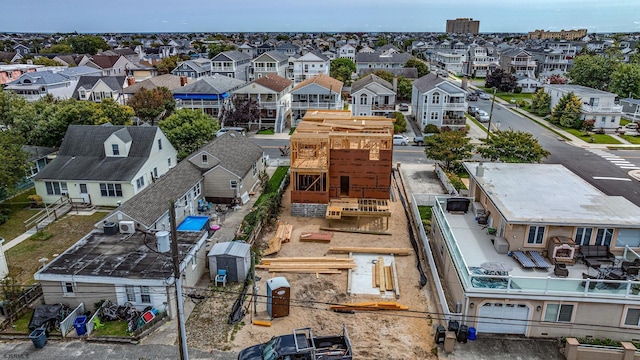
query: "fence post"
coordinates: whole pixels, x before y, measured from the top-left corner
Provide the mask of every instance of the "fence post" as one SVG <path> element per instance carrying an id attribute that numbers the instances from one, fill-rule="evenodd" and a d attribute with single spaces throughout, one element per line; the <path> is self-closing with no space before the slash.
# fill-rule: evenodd
<path id="1" fill-rule="evenodd" d="M 578 340 L 575 338 L 567 338 L 566 341 L 565 349 L 564 354 L 566 360 L 576 360 L 577 358 L 577 352 L 579 344 Z"/>
<path id="2" fill-rule="evenodd" d="M 637 349 L 632 343 L 628 342 L 621 342 L 621 346 L 623 347 L 624 351 L 622 360 L 634 360 L 635 358 L 635 353 Z"/>

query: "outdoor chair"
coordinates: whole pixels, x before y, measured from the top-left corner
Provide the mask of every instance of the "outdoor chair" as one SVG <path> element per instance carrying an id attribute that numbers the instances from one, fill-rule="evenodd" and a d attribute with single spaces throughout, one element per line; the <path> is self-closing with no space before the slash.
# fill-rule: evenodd
<path id="1" fill-rule="evenodd" d="M 558 277 L 568 277 L 569 273 L 568 268 L 567 270 L 566 264 L 562 263 L 556 263 L 554 267 L 554 275 Z"/>
<path id="2" fill-rule="evenodd" d="M 227 277 L 227 270 L 223 269 L 218 269 L 217 274 L 215 278 L 215 286 L 218 286 L 219 283 L 222 283 L 223 287 L 226 287 Z"/>

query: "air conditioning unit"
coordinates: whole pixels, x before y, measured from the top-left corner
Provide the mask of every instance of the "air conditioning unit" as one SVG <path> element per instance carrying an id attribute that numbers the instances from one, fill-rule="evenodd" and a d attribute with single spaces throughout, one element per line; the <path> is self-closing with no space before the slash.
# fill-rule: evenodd
<path id="1" fill-rule="evenodd" d="M 61 196 L 68 196 L 68 192 L 64 191 L 61 191 Z"/>
<path id="2" fill-rule="evenodd" d="M 127 234 L 133 234 L 135 231 L 134 226 L 134 222 L 132 221 L 120 221 L 119 224 L 119 229 L 120 233 Z"/>

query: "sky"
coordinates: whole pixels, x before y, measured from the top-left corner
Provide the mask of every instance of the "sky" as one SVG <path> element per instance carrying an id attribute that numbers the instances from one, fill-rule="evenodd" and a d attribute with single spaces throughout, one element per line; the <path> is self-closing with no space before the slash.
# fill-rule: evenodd
<path id="1" fill-rule="evenodd" d="M 445 32 L 446 19 L 471 18 L 480 21 L 480 33 L 515 32 L 523 33 L 539 29 L 554 31 L 585 28 L 590 32 L 640 32 L 640 0 L 310 0 L 181 0 L 177 1 L 157 0 L 118 0 L 102 1 L 80 0 L 0 0 L 0 32 L 77 32 L 81 33 L 130 32 Z"/>

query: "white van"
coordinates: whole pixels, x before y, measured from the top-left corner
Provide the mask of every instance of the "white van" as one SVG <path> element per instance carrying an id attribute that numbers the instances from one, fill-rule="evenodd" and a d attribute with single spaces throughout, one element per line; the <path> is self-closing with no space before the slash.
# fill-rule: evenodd
<path id="1" fill-rule="evenodd" d="M 222 128 L 216 132 L 216 137 L 219 137 L 225 134 L 226 132 L 231 131 L 235 131 L 244 135 L 245 131 L 244 128 L 240 127 L 224 127 L 226 128 Z"/>

